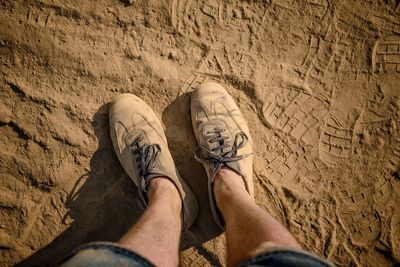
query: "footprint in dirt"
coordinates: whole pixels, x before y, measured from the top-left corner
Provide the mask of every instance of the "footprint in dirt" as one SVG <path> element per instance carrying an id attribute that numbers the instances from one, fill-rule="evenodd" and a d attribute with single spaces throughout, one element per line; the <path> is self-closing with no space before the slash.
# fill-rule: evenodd
<path id="1" fill-rule="evenodd" d="M 258 60 L 250 53 L 246 52 L 246 49 L 240 48 L 230 49 L 228 45 L 224 45 L 219 47 L 220 46 L 211 47 L 199 64 L 198 71 L 205 74 L 215 76 L 234 76 L 241 80 L 251 80 L 253 77 L 258 64 Z"/>
<path id="2" fill-rule="evenodd" d="M 366 151 L 362 150 L 362 157 L 366 160 L 370 158 L 376 162 L 379 150 L 385 151 L 371 170 L 364 173 L 375 173 L 371 180 L 364 176 L 365 181 L 370 180 L 372 185 L 362 190 L 353 189 L 342 193 L 342 200 L 338 210 L 338 215 L 342 224 L 348 233 L 353 244 L 361 246 L 368 246 L 382 236 L 384 231 L 383 222 L 388 219 L 378 203 L 389 203 L 393 194 L 394 189 L 390 181 L 390 173 L 397 169 L 400 158 L 400 142 L 398 137 L 399 133 L 397 129 L 400 91 L 398 87 L 400 86 L 400 36 L 390 36 L 379 39 L 376 43 L 373 51 L 372 60 L 373 79 L 368 82 L 351 82 L 346 84 L 352 87 L 354 91 L 339 97 L 337 102 L 345 103 L 354 99 L 362 100 L 357 94 L 363 92 L 366 107 L 360 113 L 361 102 L 353 103 L 346 114 L 354 114 L 354 117 L 348 117 L 347 144 L 351 144 L 355 138 Z M 396 231 L 398 224 L 393 218 L 391 234 Z M 344 92 L 340 87 L 345 87 L 346 83 L 339 83 L 338 92 Z M 373 96 L 368 96 L 366 92 L 375 92 Z M 332 106 L 336 106 L 335 99 L 332 99 Z M 323 133 L 321 140 L 325 138 Z"/>
<path id="3" fill-rule="evenodd" d="M 314 147 L 318 147 L 320 159 L 329 166 L 334 167 L 350 157 L 353 152 L 355 134 L 358 130 L 360 121 L 365 124 L 369 121 L 373 122 L 383 119 L 388 119 L 386 114 L 399 112 L 400 88 L 400 36 L 396 35 L 382 38 L 377 41 L 372 58 L 374 77 L 354 75 L 354 79 L 343 80 L 336 83 L 332 95 L 332 99 L 328 100 L 307 91 L 295 88 L 287 88 L 272 91 L 263 106 L 263 116 L 267 124 L 290 135 L 296 139 Z M 379 91 L 374 95 L 368 94 Z M 365 108 L 369 105 L 369 110 Z"/>
<path id="4" fill-rule="evenodd" d="M 331 122 L 336 124 L 336 135 L 342 134 L 342 143 L 352 149 L 355 142 L 364 161 L 374 161 L 369 170 L 364 170 L 363 180 L 372 184 L 364 189 L 360 188 L 346 189 L 342 194 L 342 200 L 338 210 L 338 215 L 343 226 L 349 234 L 353 244 L 363 246 L 369 245 L 379 238 L 385 230 L 381 223 L 388 219 L 382 210 L 388 206 L 394 191 L 390 178 L 390 174 L 399 168 L 400 156 L 400 143 L 398 127 L 399 120 L 400 74 L 400 36 L 390 36 L 379 39 L 376 43 L 372 54 L 373 76 L 369 81 L 357 82 L 343 82 L 338 84 L 336 88 L 338 93 L 332 100 L 330 113 L 335 113 L 336 107 L 346 111 L 338 121 L 347 121 L 347 125 L 338 127 L 339 123 L 329 116 L 326 123 L 327 127 Z M 328 160 L 337 159 L 349 157 L 348 153 L 334 155 L 325 152 L 324 147 L 327 133 L 331 128 L 326 127 L 321 137 L 320 155 Z M 359 102 L 354 103 L 353 99 L 360 99 Z M 351 88 L 346 94 L 346 87 Z M 361 94 L 364 98 L 354 94 Z M 334 164 L 339 160 L 333 160 Z M 340 104 L 345 106 L 340 108 Z"/>
<path id="5" fill-rule="evenodd" d="M 381 38 L 376 43 L 373 50 L 372 63 L 374 78 L 377 84 L 380 94 L 380 99 L 376 100 L 377 104 L 374 111 L 379 114 L 388 111 L 393 111 L 393 108 L 398 112 L 400 103 L 400 35 L 394 35 Z M 391 108 L 392 110 L 386 110 Z"/>
<path id="6" fill-rule="evenodd" d="M 367 245 L 376 240 L 379 236 L 381 232 L 381 226 L 378 214 L 376 212 L 369 204 L 366 198 L 368 198 L 373 191 L 373 189 L 367 189 L 367 190 L 356 193 L 343 192 L 341 204 L 338 209 L 340 221 L 348 233 L 353 244 L 362 246 Z"/>
<path id="7" fill-rule="evenodd" d="M 340 195 L 341 200 L 337 210 L 340 221 L 345 230 L 347 231 L 353 244 L 360 246 L 368 246 L 380 237 L 381 233 L 384 229 L 382 229 L 381 217 L 377 208 L 383 204 L 381 203 L 388 203 L 391 199 L 393 191 L 392 187 L 389 181 L 380 177 L 376 177 L 377 183 L 369 187 L 363 188 L 358 188 L 348 189 L 352 186 L 343 190 Z"/>
<path id="8" fill-rule="evenodd" d="M 354 130 L 364 109 L 366 95 L 370 88 L 370 83 L 367 81 L 347 81 L 343 82 L 340 82 L 335 85 L 328 115 L 323 128 L 319 141 L 319 155 L 321 160 L 325 162 L 329 166 L 336 166 L 351 156 L 353 151 L 354 135 Z"/>
<path id="9" fill-rule="evenodd" d="M 366 108 L 360 117 L 359 123 L 356 132 L 356 136 L 360 137 L 362 142 L 372 148 L 381 147 L 386 147 L 386 154 L 384 158 L 387 162 L 379 168 L 383 171 L 392 172 L 398 170 L 400 158 L 400 131 L 399 127 L 400 123 L 400 35 L 393 35 L 384 37 L 378 40 L 374 46 L 372 58 L 373 70 L 373 80 L 376 94 L 368 100 Z"/>
<path id="10" fill-rule="evenodd" d="M 270 93 L 268 98 L 263 105 L 263 116 L 268 126 L 278 129 L 298 140 L 303 141 L 306 145 L 310 145 L 316 148 L 318 146 L 319 132 L 319 126 L 323 123 L 324 119 L 328 112 L 329 105 L 327 100 L 321 97 L 316 96 L 304 90 L 296 88 L 284 88 L 286 89 L 276 90 Z"/>
<path id="11" fill-rule="evenodd" d="M 173 0 L 169 2 L 169 14 L 172 25 L 177 32 L 182 35 L 186 36 L 190 36 L 194 38 L 204 37 L 202 38 L 211 41 L 213 36 L 212 25 L 220 24 L 221 20 L 219 12 L 223 6 L 222 2 L 218 4 L 217 2 L 213 3 L 203 3 L 199 1 Z"/>
<path id="12" fill-rule="evenodd" d="M 383 75 L 388 74 L 395 74 L 400 75 L 400 35 L 392 35 L 390 36 L 386 36 L 377 40 L 374 47 L 372 56 L 373 72 L 376 79 Z"/>

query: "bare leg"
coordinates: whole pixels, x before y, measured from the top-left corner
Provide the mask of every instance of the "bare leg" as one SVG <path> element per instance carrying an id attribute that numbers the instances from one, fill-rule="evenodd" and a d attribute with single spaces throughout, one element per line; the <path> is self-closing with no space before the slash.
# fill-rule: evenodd
<path id="1" fill-rule="evenodd" d="M 248 194 L 241 176 L 229 169 L 223 169 L 220 170 L 215 178 L 214 185 L 214 192 L 218 208 L 219 208 L 225 221 L 225 225 L 228 254 L 228 266 L 235 266 L 241 261 L 250 258 L 256 249 L 267 242 L 277 246 L 294 248 L 299 249 L 301 248 L 293 236 L 277 221 L 266 211 L 255 203 Z"/>
<path id="2" fill-rule="evenodd" d="M 150 181 L 148 193 L 149 200 L 149 204 L 146 210 L 136 225 L 127 232 L 118 243 L 119 245 L 135 252 L 147 259 L 157 266 L 178 266 L 179 262 L 179 245 L 181 229 L 181 219 L 180 215 L 182 202 L 176 187 L 168 180 L 164 178 L 155 178 Z"/>

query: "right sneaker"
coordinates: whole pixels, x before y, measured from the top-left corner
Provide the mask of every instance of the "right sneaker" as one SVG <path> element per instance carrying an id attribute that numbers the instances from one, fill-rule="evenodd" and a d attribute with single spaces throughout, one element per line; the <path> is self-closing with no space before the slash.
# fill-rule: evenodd
<path id="1" fill-rule="evenodd" d="M 252 142 L 247 124 L 244 118 L 233 99 L 222 86 L 214 82 L 207 82 L 200 85 L 193 93 L 191 103 L 191 115 L 193 128 L 197 141 L 199 145 L 195 152 L 195 159 L 204 165 L 208 178 L 208 189 L 212 212 L 216 222 L 221 228 L 224 228 L 224 221 L 217 207 L 213 190 L 213 184 L 216 174 L 222 167 L 226 167 L 241 175 L 249 195 L 254 199 L 254 193 L 252 177 L 253 173 L 253 157 Z"/>
<path id="2" fill-rule="evenodd" d="M 152 178 L 159 177 L 166 177 L 176 186 L 182 200 L 182 229 L 185 230 L 191 226 L 198 213 L 198 205 L 195 196 L 187 184 L 179 175 L 168 147 L 167 140 L 162 125 L 150 107 L 135 95 L 129 94 L 121 94 L 110 104 L 109 117 L 111 137 L 114 149 L 123 168 L 137 187 L 141 198 L 147 208 L 148 200 L 146 193 L 149 182 Z"/>

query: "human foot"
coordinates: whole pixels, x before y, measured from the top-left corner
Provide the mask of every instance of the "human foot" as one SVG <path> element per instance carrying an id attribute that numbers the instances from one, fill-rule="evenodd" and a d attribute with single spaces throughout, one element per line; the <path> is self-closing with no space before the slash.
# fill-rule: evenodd
<path id="1" fill-rule="evenodd" d="M 173 209 L 180 212 L 182 208 L 182 201 L 179 192 L 174 184 L 167 178 L 169 177 L 157 177 L 150 180 L 146 194 L 149 200 L 149 206 L 152 202 L 156 202 L 159 197 L 166 197 L 169 203 Z"/>
<path id="2" fill-rule="evenodd" d="M 163 127 L 150 107 L 139 98 L 131 94 L 124 94 L 117 97 L 111 104 L 109 114 L 111 137 L 115 151 L 123 168 L 138 188 L 139 194 L 145 205 L 147 206 L 149 199 L 146 193 L 149 188 L 149 182 L 158 177 L 164 177 L 173 183 L 179 193 L 182 203 L 182 226 L 184 230 L 190 227 L 198 213 L 198 206 L 194 195 L 188 186 L 178 173 L 169 150 Z"/>
<path id="3" fill-rule="evenodd" d="M 252 154 L 251 139 L 249 130 L 243 116 L 232 98 L 221 85 L 213 82 L 209 82 L 201 84 L 197 90 L 193 93 L 191 105 L 191 113 L 193 128 L 199 147 L 195 150 L 195 156 L 196 160 L 202 163 L 205 168 L 208 177 L 209 195 L 212 211 L 217 224 L 223 229 L 223 219 L 217 208 L 213 188 L 214 181 L 217 173 L 223 167 L 228 168 L 242 177 L 247 192 L 253 198 L 254 192 L 252 178 L 253 167 L 252 164 L 253 159 Z"/>

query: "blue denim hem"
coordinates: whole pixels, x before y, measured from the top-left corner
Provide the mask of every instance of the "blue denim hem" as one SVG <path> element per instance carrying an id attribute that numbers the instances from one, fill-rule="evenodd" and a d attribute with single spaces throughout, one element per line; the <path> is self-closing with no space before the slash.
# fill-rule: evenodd
<path id="1" fill-rule="evenodd" d="M 318 257 L 308 252 L 288 249 L 277 248 L 263 253 L 261 253 L 246 260 L 241 262 L 237 267 L 266 267 L 270 266 L 291 267 L 299 266 L 304 267 L 333 267 L 333 264 Z M 100 266 L 103 264 L 98 262 L 94 263 L 89 256 L 85 256 L 81 254 L 82 258 L 79 259 L 79 252 L 90 250 L 98 250 L 101 254 L 101 250 L 110 252 L 115 254 L 108 256 L 111 262 L 115 261 L 113 267 L 118 261 L 118 256 L 120 259 L 124 258 L 134 264 L 133 266 L 148 267 L 155 266 L 145 258 L 132 251 L 119 246 L 114 243 L 108 242 L 95 242 L 87 244 L 81 246 L 63 260 L 62 264 L 69 262 L 73 264 L 68 266 L 83 266 L 81 261 L 81 265 L 74 263 L 68 261 L 73 258 L 78 261 L 78 262 L 83 259 L 86 264 L 95 263 L 90 266 Z M 74 258 L 76 255 L 78 258 Z"/>
<path id="2" fill-rule="evenodd" d="M 322 259 L 312 254 L 306 252 L 287 249 L 278 249 L 270 251 L 251 257 L 250 259 L 243 261 L 239 263 L 238 267 L 254 266 L 277 266 L 276 263 L 280 264 L 279 266 L 301 266 L 320 267 L 333 267 L 333 264 Z M 293 264 L 289 259 L 288 261 L 288 256 L 295 258 L 297 264 Z"/>
<path id="3" fill-rule="evenodd" d="M 93 242 L 80 246 L 64 259 L 61 263 L 62 264 L 66 262 L 78 253 L 83 250 L 92 249 L 96 250 L 99 249 L 107 249 L 119 255 L 121 255 L 129 258 L 141 264 L 146 267 L 152 267 L 156 266 L 142 256 L 132 251 L 119 246 L 114 243 L 110 242 Z"/>

